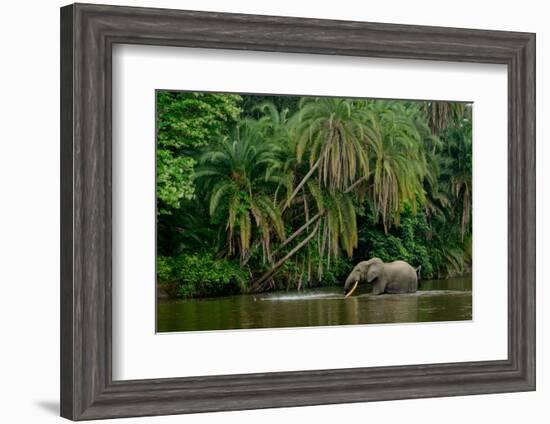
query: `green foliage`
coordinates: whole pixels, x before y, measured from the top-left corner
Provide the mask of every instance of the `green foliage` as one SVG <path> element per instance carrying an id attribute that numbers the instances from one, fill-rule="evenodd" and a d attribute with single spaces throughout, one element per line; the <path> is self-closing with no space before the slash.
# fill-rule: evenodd
<path id="1" fill-rule="evenodd" d="M 211 255 L 195 254 L 182 254 L 175 257 L 157 256 L 157 276 L 160 283 L 173 282 L 177 284 L 177 292 L 179 297 L 200 297 L 221 295 L 240 292 L 246 289 L 247 281 L 247 276 L 237 263 L 222 259 L 214 259 Z"/>
<path id="2" fill-rule="evenodd" d="M 160 283 L 172 282 L 176 279 L 173 274 L 174 259 L 170 257 L 166 257 L 157 255 L 157 267 L 156 271 L 157 275 L 157 278 Z"/>
<path id="3" fill-rule="evenodd" d="M 224 94 L 206 93 L 157 91 L 157 147 L 175 149 L 203 147 L 210 144 L 212 140 L 222 134 L 236 122 L 240 115 L 241 110 L 238 105 L 242 100 L 241 96 Z"/>
<path id="4" fill-rule="evenodd" d="M 344 256 L 339 256 L 332 259 L 329 267 L 325 260 L 327 259 L 323 258 L 317 259 L 323 261 L 322 267 L 326 270 L 322 276 L 320 280 L 319 285 L 337 285 L 342 283 L 353 268 L 354 264 L 353 265 L 350 259 Z"/>
<path id="5" fill-rule="evenodd" d="M 406 261 L 415 267 L 421 266 L 422 277 L 434 277 L 434 266 L 430 252 L 431 241 L 429 239 L 430 228 L 423 213 L 419 212 L 415 213 L 410 204 L 406 204 L 401 213 L 400 225 L 393 227 L 387 235 L 383 229 L 378 226 L 364 226 L 362 241 L 367 245 L 367 257 L 378 257 L 385 261 L 403 260 Z"/>
<path id="6" fill-rule="evenodd" d="M 189 157 L 179 156 L 174 156 L 167 150 L 159 149 L 157 153 L 157 197 L 159 200 L 159 208 L 158 212 L 162 214 L 170 214 L 172 209 L 179 208 L 181 199 L 189 200 L 193 198 L 195 190 L 193 182 L 193 172 L 195 160 Z"/>
<path id="7" fill-rule="evenodd" d="M 193 171 L 195 163 L 192 155 L 199 149 L 213 143 L 215 139 L 226 132 L 236 121 L 240 114 L 239 104 L 241 100 L 241 96 L 233 95 L 202 93 L 193 93 L 157 91 L 157 208 L 159 214 L 169 214 L 179 208 L 181 199 L 192 199 L 195 193 L 193 181 Z"/>
<path id="8" fill-rule="evenodd" d="M 298 111 L 300 98 L 295 96 L 279 96 L 255 95 L 253 96 L 243 96 L 242 109 L 243 110 L 242 114 L 243 116 L 255 119 L 262 119 L 263 114 L 260 106 L 267 103 L 271 104 L 279 111 L 283 113 L 287 111 L 287 115 L 291 115 Z"/>
<path id="9" fill-rule="evenodd" d="M 157 254 L 165 256 L 175 256 L 184 251 L 189 252 L 217 252 L 221 250 L 222 236 L 224 231 L 219 225 L 211 221 L 208 211 L 208 206 L 206 200 L 202 196 L 189 200 L 182 200 L 180 207 L 174 214 L 165 214 L 157 216 Z"/>
<path id="10" fill-rule="evenodd" d="M 364 108 L 356 105 L 352 100 L 328 97 L 324 98 L 306 97 L 300 103 L 300 108 L 291 121 L 293 140 L 295 144 L 295 154 L 299 163 L 304 156 L 308 158 L 310 169 L 318 169 L 317 177 L 320 185 L 335 190 L 343 191 L 352 184 L 360 177 L 369 173 L 369 164 L 368 151 L 371 140 L 371 134 Z"/>
<path id="11" fill-rule="evenodd" d="M 385 262 L 392 261 L 397 259 L 401 260 L 410 261 L 410 253 L 404 246 L 402 241 L 399 237 L 392 234 L 384 234 L 383 231 L 378 231 L 374 229 L 370 229 L 366 231 L 366 239 L 370 245 L 369 254 L 365 257 L 378 257 Z"/>
<path id="12" fill-rule="evenodd" d="M 311 249 L 307 250 L 290 260 L 286 261 L 278 273 L 273 289 L 307 288 L 338 285 L 344 280 L 353 267 L 351 260 L 344 256 L 331 257 L 330 261 L 326 255 L 321 256 L 316 248 L 314 243 Z"/>
<path id="13" fill-rule="evenodd" d="M 392 224 L 399 224 L 400 216 L 404 203 L 410 203 L 415 210 L 418 202 L 424 202 L 423 180 L 429 176 L 425 149 L 423 143 L 423 133 L 427 132 L 429 128 L 419 126 L 417 118 L 420 110 L 416 104 L 408 104 L 403 102 L 387 101 L 372 101 L 367 103 L 368 117 L 372 131 L 372 153 L 371 157 L 373 173 L 372 178 L 371 203 L 376 223 L 380 220 L 386 233 Z"/>
<path id="14" fill-rule="evenodd" d="M 179 296 L 210 296 L 246 291 L 278 290 L 340 283 L 356 262 L 376 256 L 386 261 L 401 259 L 421 268 L 422 278 L 443 277 L 469 272 L 471 268 L 472 140 L 471 105 L 436 102 L 366 100 L 285 96 L 242 96 L 225 94 L 157 92 L 157 191 L 158 281 L 176 283 Z"/>
<path id="15" fill-rule="evenodd" d="M 242 262 L 248 259 L 255 230 L 259 235 L 266 250 L 271 242 L 271 229 L 281 240 L 284 236 L 284 226 L 280 210 L 269 194 L 275 190 L 277 180 L 270 171 L 278 162 L 279 150 L 277 145 L 264 138 L 261 126 L 255 123 L 245 121 L 242 125 L 237 127 L 230 137 L 222 137 L 218 143 L 200 157 L 200 167 L 196 173 L 196 179 L 202 183 L 202 187 L 209 195 L 209 214 L 215 222 L 224 222 L 227 229 L 227 251 L 230 256 L 238 250 Z"/>

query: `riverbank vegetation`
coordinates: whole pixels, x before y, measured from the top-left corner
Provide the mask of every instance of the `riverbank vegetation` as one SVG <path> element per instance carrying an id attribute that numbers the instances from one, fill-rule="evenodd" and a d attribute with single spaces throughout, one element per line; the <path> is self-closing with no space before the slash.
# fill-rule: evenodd
<path id="1" fill-rule="evenodd" d="M 265 96 L 158 91 L 157 96 L 157 277 L 160 284 L 171 284 L 177 297 L 194 297 L 339 284 L 356 262 L 375 256 L 387 261 L 401 259 L 421 268 L 422 278 L 455 276 L 471 270 L 472 142 L 471 106 L 463 103 L 377 100 L 284 96 Z"/>

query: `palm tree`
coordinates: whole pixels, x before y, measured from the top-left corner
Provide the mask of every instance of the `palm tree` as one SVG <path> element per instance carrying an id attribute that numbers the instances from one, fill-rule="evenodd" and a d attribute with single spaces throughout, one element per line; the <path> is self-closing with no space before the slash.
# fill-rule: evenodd
<path id="1" fill-rule="evenodd" d="M 367 176 L 369 172 L 368 152 L 369 148 L 369 134 L 365 125 L 365 110 L 357 105 L 353 100 L 337 98 L 320 98 L 306 97 L 301 100 L 300 109 L 290 120 L 292 138 L 297 161 L 300 163 L 306 154 L 309 158 L 309 169 L 287 199 L 286 208 L 316 171 L 319 185 L 335 190 L 343 191 L 358 179 Z"/>
<path id="2" fill-rule="evenodd" d="M 370 180 L 370 189 L 374 212 L 381 218 L 386 233 L 391 222 L 399 223 L 399 212 L 404 202 L 408 201 L 415 207 L 417 201 L 424 201 L 423 179 L 428 174 L 422 136 L 417 125 L 419 110 L 394 102 L 375 101 L 369 102 L 330 98 L 306 98 L 301 103 L 301 109 L 289 122 L 297 160 L 299 164 L 304 155 L 309 155 L 309 168 L 294 190 L 286 189 L 290 194 L 283 208 L 288 207 L 298 194 L 302 193 L 303 209 L 307 225 L 303 225 L 299 231 L 307 234 L 299 245 L 300 249 L 313 240 L 312 233 L 317 233 L 316 243 L 320 257 L 325 256 L 329 268 L 331 257 L 337 256 L 341 248 L 351 257 L 358 240 L 354 199 L 358 198 L 360 184 Z M 285 261 L 279 261 L 257 281 L 258 285 L 268 279 Z M 309 210 L 312 203 L 316 208 L 316 213 Z M 296 233 L 290 239 L 296 238 Z M 297 252 L 291 249 L 293 255 Z"/>
<path id="3" fill-rule="evenodd" d="M 471 120 L 466 119 L 458 125 L 449 128 L 446 134 L 446 157 L 444 163 L 445 168 L 444 177 L 448 185 L 448 189 L 450 194 L 454 200 L 454 211 L 459 211 L 458 218 L 460 224 L 461 236 L 463 240 L 471 221 L 472 198 L 472 127 Z"/>
<path id="4" fill-rule="evenodd" d="M 350 258 L 358 242 L 356 215 L 353 194 L 322 188 L 316 180 L 311 180 L 307 185 L 308 191 L 303 198 L 311 197 L 310 202 L 314 204 L 317 212 L 313 215 L 306 202 L 304 206 L 305 223 L 282 243 L 274 253 L 275 254 L 295 240 L 301 239 L 299 243 L 280 259 L 276 261 L 270 269 L 254 282 L 253 287 L 259 289 L 292 257 L 296 255 L 301 249 L 308 248 L 308 252 L 303 259 L 301 267 L 311 270 L 311 258 L 310 245 L 315 244 L 318 250 L 319 259 L 326 258 L 326 267 L 330 268 L 331 257 L 337 257 L 342 248 Z M 323 263 L 320 259 L 317 273 L 318 279 L 324 274 Z M 308 282 L 312 276 L 308 271 Z"/>
<path id="5" fill-rule="evenodd" d="M 299 193 L 301 195 L 298 206 L 302 213 L 296 213 L 296 207 L 291 211 L 295 215 L 289 219 L 299 217 L 298 222 L 304 223 L 280 245 L 276 253 L 293 241 L 300 240 L 284 257 L 274 263 L 270 270 L 256 280 L 254 286 L 258 287 L 270 279 L 273 274 L 289 259 L 301 249 L 316 241 L 320 256 L 326 255 L 328 267 L 330 264 L 330 256 L 338 256 L 341 246 L 351 258 L 353 250 L 357 245 L 357 230 L 355 208 L 353 203 L 354 189 L 358 183 L 367 179 L 369 171 L 368 149 L 369 145 L 369 132 L 365 125 L 368 121 L 364 116 L 370 112 L 351 100 L 331 98 L 304 98 L 300 103 L 300 110 L 284 126 L 289 129 L 284 140 L 287 147 L 289 137 L 292 144 L 290 148 L 295 154 L 287 156 L 287 161 L 280 163 L 282 175 L 290 176 L 284 183 L 288 196 L 281 206 L 283 211 L 293 204 Z M 302 265 L 311 268 L 311 256 L 308 254 Z M 303 169 L 302 160 L 306 154 L 309 158 L 308 168 Z M 270 110 L 270 121 L 282 122 L 274 113 Z M 322 268 L 318 268 L 319 275 L 323 272 Z M 300 182 L 294 187 L 295 180 Z"/>
<path id="6" fill-rule="evenodd" d="M 279 162 L 279 150 L 277 145 L 264 138 L 261 127 L 251 121 L 248 121 L 236 128 L 231 137 L 224 137 L 214 146 L 200 157 L 199 164 L 195 177 L 209 193 L 209 214 L 215 219 L 223 218 L 226 222 L 227 238 L 227 255 L 231 256 L 238 250 L 242 262 L 249 257 L 253 233 L 253 222 L 255 223 L 261 239 L 264 260 L 270 258 L 271 230 L 282 240 L 284 237 L 284 226 L 280 210 L 270 195 L 281 181 L 271 171 Z"/>
<path id="7" fill-rule="evenodd" d="M 461 119 L 467 111 L 468 107 L 466 103 L 437 101 L 429 101 L 424 103 L 423 108 L 424 113 L 428 121 L 428 124 L 433 134 L 438 134 L 447 129 L 449 125 Z"/>
<path id="8" fill-rule="evenodd" d="M 422 137 L 419 131 L 413 114 L 401 102 L 381 101 L 367 103 L 367 107 L 373 112 L 369 117 L 372 136 L 372 157 L 371 198 L 374 212 L 381 220 L 386 234 L 392 222 L 399 223 L 399 214 L 404 202 L 410 202 L 414 210 L 418 201 L 424 201 L 423 181 L 428 171 Z"/>
<path id="9" fill-rule="evenodd" d="M 439 140 L 433 149 L 433 159 L 430 151 L 427 156 L 432 170 L 436 170 L 437 177 L 435 182 L 426 180 L 429 189 L 425 207 L 429 223 L 432 248 L 432 261 L 437 266 L 438 275 L 443 276 L 454 275 L 463 271 L 467 264 L 471 262 L 471 229 L 472 185 L 472 142 L 471 105 L 460 105 L 461 107 L 451 107 L 454 111 L 453 119 L 447 122 L 446 129 L 439 131 Z"/>

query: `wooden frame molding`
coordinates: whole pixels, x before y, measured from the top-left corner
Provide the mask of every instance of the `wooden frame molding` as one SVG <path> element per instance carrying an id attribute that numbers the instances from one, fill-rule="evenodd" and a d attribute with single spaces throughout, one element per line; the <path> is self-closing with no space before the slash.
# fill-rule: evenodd
<path id="1" fill-rule="evenodd" d="M 326 404 L 535 390 L 535 34 L 492 31 L 202 12 L 76 4 L 61 8 L 61 382 L 61 416 L 75 420 Z M 508 68 L 509 85 L 508 180 L 508 360 L 253 374 L 119 381 L 111 379 L 111 286 L 112 282 L 111 139 L 111 66 L 112 46 L 117 43 L 268 51 L 506 64 Z"/>

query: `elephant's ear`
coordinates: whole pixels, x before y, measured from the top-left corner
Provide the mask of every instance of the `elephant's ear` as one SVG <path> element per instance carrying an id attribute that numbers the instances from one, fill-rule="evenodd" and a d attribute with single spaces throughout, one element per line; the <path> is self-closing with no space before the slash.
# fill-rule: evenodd
<path id="1" fill-rule="evenodd" d="M 381 263 L 377 263 L 372 265 L 368 268 L 367 275 L 367 280 L 369 283 L 371 282 L 378 277 L 379 277 L 382 272 L 383 268 L 383 264 Z"/>

